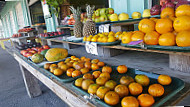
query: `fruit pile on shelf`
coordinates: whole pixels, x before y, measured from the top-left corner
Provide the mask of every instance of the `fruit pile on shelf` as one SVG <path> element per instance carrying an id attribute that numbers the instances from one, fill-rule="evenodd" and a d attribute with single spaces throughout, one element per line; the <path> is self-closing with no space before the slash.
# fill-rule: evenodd
<path id="1" fill-rule="evenodd" d="M 114 35 L 118 35 L 116 34 L 115 33 L 111 31 L 112 32 L 107 33 L 109 32 L 99 33 L 98 34 L 93 36 L 91 35 L 87 37 L 85 37 L 87 36 L 83 37 L 83 41 L 97 42 L 102 42 L 103 43 L 110 42 L 114 42 L 118 40 L 120 40 Z"/>
<path id="2" fill-rule="evenodd" d="M 12 37 L 13 38 L 23 37 L 22 36 L 19 32 L 18 34 L 13 34 Z"/>
<path id="3" fill-rule="evenodd" d="M 44 65 L 44 69 L 49 70 L 49 72 L 53 73 L 54 75 L 59 76 L 66 74 L 69 77 L 77 77 L 86 73 L 90 71 L 91 70 L 95 70 L 99 69 L 99 68 L 104 66 L 106 64 L 103 62 L 101 62 L 97 59 L 92 59 L 92 60 L 89 58 L 84 57 L 78 58 L 75 56 L 70 56 L 72 57 L 68 58 L 63 61 L 61 61 L 56 64 L 57 63 L 51 64 L 52 63 L 47 63 Z"/>
<path id="4" fill-rule="evenodd" d="M 34 28 L 22 28 L 24 29 L 19 29 L 18 32 L 29 32 L 34 30 Z"/>
<path id="5" fill-rule="evenodd" d="M 37 44 L 28 44 L 29 46 L 25 45 L 25 46 L 27 46 L 27 47 L 31 47 L 31 48 L 27 48 L 28 49 L 22 50 L 20 51 L 21 55 L 23 55 L 24 57 L 27 57 L 27 58 L 32 57 L 34 54 L 39 54 L 45 50 L 46 51 L 51 48 L 48 45 L 44 45 L 45 46 L 37 45 Z M 42 59 L 42 58 L 39 58 L 39 59 Z M 32 46 L 32 47 L 31 46 Z"/>
<path id="6" fill-rule="evenodd" d="M 62 36 L 64 33 L 64 31 L 59 31 L 55 32 L 51 32 L 40 34 L 40 37 L 53 37 Z"/>
<path id="7" fill-rule="evenodd" d="M 134 75 L 132 71 L 128 71 L 128 67 L 125 65 L 120 65 L 114 69 L 112 67 L 108 66 L 103 66 L 103 68 L 98 70 L 93 71 L 92 73 L 88 73 L 84 74 L 82 78 L 77 78 L 79 79 L 75 80 L 74 85 L 85 92 L 89 93 L 90 94 L 95 95 L 107 104 L 112 106 L 116 105 L 121 104 L 121 106 L 129 106 L 135 105 L 136 107 L 141 106 L 151 106 L 155 103 L 155 99 L 160 97 L 164 95 L 165 91 L 164 87 L 170 87 L 167 85 L 170 85 L 172 81 L 171 77 L 167 75 L 159 75 L 157 82 L 151 78 L 144 74 L 138 74 Z M 129 76 L 130 72 L 134 77 Z M 155 82 L 153 84 L 152 80 L 153 81 Z M 115 77 L 112 76 L 114 75 Z"/>

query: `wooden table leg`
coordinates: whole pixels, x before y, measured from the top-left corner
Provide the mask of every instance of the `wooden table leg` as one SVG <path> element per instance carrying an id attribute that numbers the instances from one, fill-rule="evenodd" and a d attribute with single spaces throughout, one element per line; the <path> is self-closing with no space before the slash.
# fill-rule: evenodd
<path id="1" fill-rule="evenodd" d="M 28 94 L 30 98 L 32 98 L 38 96 L 42 94 L 42 92 L 40 88 L 40 86 L 36 77 L 35 77 L 28 71 L 20 64 L 19 63 L 20 69 L 22 73 L 26 88 Z"/>
<path id="2" fill-rule="evenodd" d="M 178 55 L 174 54 L 170 54 L 169 57 L 169 67 L 175 70 L 178 70 L 182 72 L 186 72 L 190 73 L 190 56 Z"/>

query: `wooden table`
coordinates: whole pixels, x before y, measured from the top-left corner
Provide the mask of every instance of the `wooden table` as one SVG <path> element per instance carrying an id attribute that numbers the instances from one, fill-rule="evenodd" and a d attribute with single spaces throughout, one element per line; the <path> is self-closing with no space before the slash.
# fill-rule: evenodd
<path id="1" fill-rule="evenodd" d="M 55 80 L 56 79 L 49 78 L 48 74 L 47 74 L 40 68 L 34 65 L 25 59 L 21 57 L 22 56 L 17 53 L 14 53 L 13 55 L 16 60 L 18 61 L 23 77 L 26 88 L 28 95 L 32 98 L 38 96 L 42 94 L 42 92 L 38 83 L 38 79 L 40 81 L 50 89 L 59 97 L 70 106 L 73 107 L 95 107 L 93 106 L 101 107 L 101 105 L 94 103 L 87 102 L 87 100 L 82 97 L 83 95 L 83 94 L 77 91 L 71 86 L 72 82 L 70 83 L 61 83 Z M 185 88 L 177 94 L 171 99 L 166 102 L 163 106 L 173 106 L 177 104 L 185 97 L 190 93 L 189 86 L 190 88 L 190 84 L 186 82 L 185 87 Z"/>
<path id="2" fill-rule="evenodd" d="M 44 73 L 40 68 L 36 67 L 30 63 L 26 60 L 25 60 L 18 55 L 19 54 L 14 53 L 14 58 L 18 61 L 23 77 L 26 88 L 28 95 L 32 98 L 38 96 L 42 94 L 42 92 L 38 83 L 38 80 L 42 82 L 44 84 L 50 89 L 58 96 L 70 106 L 75 107 L 94 107 L 94 105 L 86 100 L 82 97 L 82 94 L 75 93 L 72 89 L 71 83 L 69 84 L 65 83 L 61 83 L 53 79 L 49 78 L 48 78 L 47 74 Z"/>

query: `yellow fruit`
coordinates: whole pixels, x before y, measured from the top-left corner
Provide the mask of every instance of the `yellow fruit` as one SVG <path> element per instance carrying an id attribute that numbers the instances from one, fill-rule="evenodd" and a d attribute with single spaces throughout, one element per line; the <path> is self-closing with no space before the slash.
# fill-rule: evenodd
<path id="1" fill-rule="evenodd" d="M 190 16 L 181 16 L 177 17 L 174 21 L 173 26 L 176 32 L 184 31 L 189 30 L 190 30 Z"/>
<path id="2" fill-rule="evenodd" d="M 139 12 L 133 12 L 132 14 L 132 18 L 135 19 L 141 18 L 141 13 Z"/>
<path id="3" fill-rule="evenodd" d="M 107 41 L 108 42 L 115 42 L 116 40 L 116 38 L 114 37 L 109 37 Z"/>
<path id="4" fill-rule="evenodd" d="M 90 36 L 88 37 L 87 37 L 86 41 L 91 41 L 92 37 Z"/>
<path id="5" fill-rule="evenodd" d="M 86 41 L 87 39 L 87 37 L 85 35 L 83 38 L 83 41 Z"/>
<path id="6" fill-rule="evenodd" d="M 120 16 L 118 17 L 120 21 L 129 19 L 129 15 L 126 13 L 122 13 L 118 15 Z"/>
<path id="7" fill-rule="evenodd" d="M 131 38 L 133 34 L 132 32 L 128 32 L 123 35 L 121 41 L 122 39 L 122 43 L 127 44 L 125 43 L 130 43 L 131 42 Z"/>
<path id="8" fill-rule="evenodd" d="M 174 46 L 176 42 L 175 43 L 176 39 L 176 36 L 172 33 L 164 33 L 166 34 L 162 34 L 159 38 L 159 45 L 164 46 Z"/>
<path id="9" fill-rule="evenodd" d="M 190 16 L 190 5 L 184 4 L 186 5 L 181 5 L 176 9 L 175 13 L 176 17 L 183 16 Z"/>
<path id="10" fill-rule="evenodd" d="M 150 11 L 150 9 L 145 9 L 143 12 L 142 18 L 143 17 L 150 17 L 151 16 Z"/>
<path id="11" fill-rule="evenodd" d="M 149 19 L 144 19 L 140 21 L 138 26 L 139 30 L 145 33 L 147 33 L 155 30 L 155 22 L 153 20 Z"/>
<path id="12" fill-rule="evenodd" d="M 118 21 L 118 16 L 115 12 L 114 14 L 111 14 L 109 18 L 110 18 L 111 21 Z"/>
<path id="13" fill-rule="evenodd" d="M 176 43 L 178 46 L 185 47 L 190 46 L 190 31 L 182 31 L 178 33 L 176 39 Z"/>
<path id="14" fill-rule="evenodd" d="M 98 37 L 94 37 L 90 40 L 93 42 L 97 42 Z"/>

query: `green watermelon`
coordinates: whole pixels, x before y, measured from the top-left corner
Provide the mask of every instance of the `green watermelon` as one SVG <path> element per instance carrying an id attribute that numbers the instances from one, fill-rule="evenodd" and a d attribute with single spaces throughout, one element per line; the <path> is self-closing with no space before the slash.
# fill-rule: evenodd
<path id="1" fill-rule="evenodd" d="M 45 56 L 46 52 L 50 49 L 46 49 L 42 51 L 41 52 L 40 54 L 44 56 Z"/>
<path id="2" fill-rule="evenodd" d="M 35 63 L 39 63 L 43 61 L 44 60 L 44 56 L 40 54 L 37 53 L 32 56 L 32 61 Z"/>

